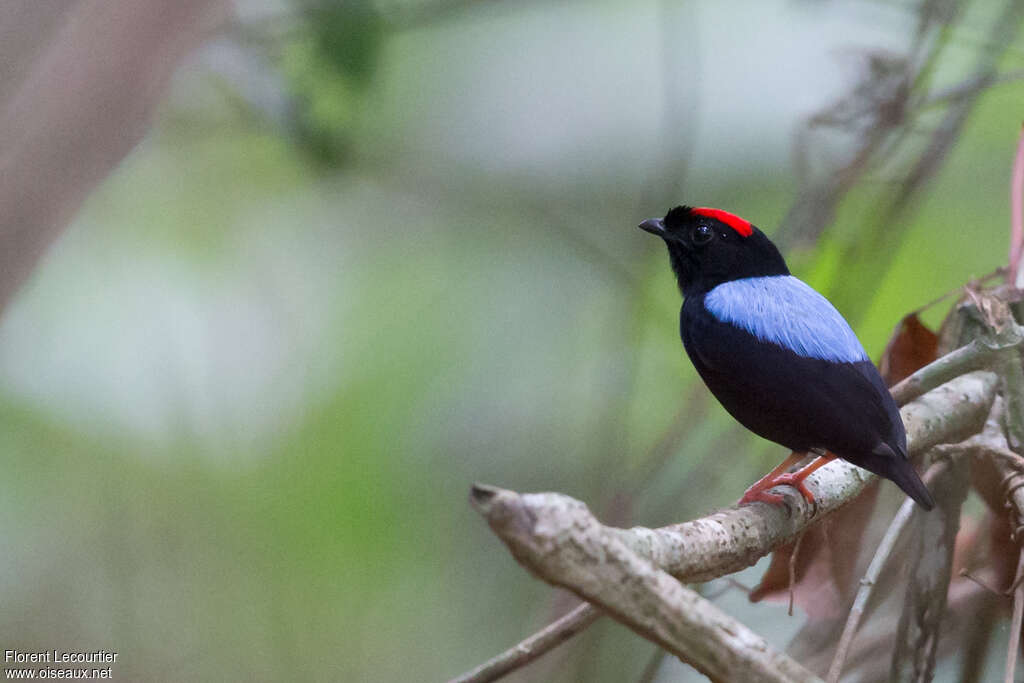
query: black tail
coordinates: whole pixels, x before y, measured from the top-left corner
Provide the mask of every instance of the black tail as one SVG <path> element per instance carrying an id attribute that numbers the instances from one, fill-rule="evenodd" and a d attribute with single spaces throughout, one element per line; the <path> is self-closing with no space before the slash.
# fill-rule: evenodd
<path id="1" fill-rule="evenodd" d="M 898 453 L 886 444 L 879 444 L 875 451 L 869 455 L 865 462 L 854 462 L 858 465 L 892 481 L 912 499 L 926 510 L 931 510 L 934 506 L 934 501 L 929 491 L 904 453 Z"/>
<path id="2" fill-rule="evenodd" d="M 912 499 L 926 510 L 931 510 L 934 506 L 934 501 L 929 491 L 909 461 L 901 459 L 892 463 L 890 471 L 884 475 L 895 483 Z"/>

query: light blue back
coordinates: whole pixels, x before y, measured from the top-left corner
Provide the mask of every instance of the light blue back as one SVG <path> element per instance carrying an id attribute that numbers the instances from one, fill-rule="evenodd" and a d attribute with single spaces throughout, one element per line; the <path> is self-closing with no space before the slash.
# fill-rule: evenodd
<path id="1" fill-rule="evenodd" d="M 774 343 L 802 356 L 840 362 L 854 362 L 867 360 L 867 355 L 849 324 L 828 300 L 799 279 L 788 275 L 740 279 L 718 285 L 705 296 L 704 306 L 718 320 L 733 324 L 749 332 L 762 341 Z"/>

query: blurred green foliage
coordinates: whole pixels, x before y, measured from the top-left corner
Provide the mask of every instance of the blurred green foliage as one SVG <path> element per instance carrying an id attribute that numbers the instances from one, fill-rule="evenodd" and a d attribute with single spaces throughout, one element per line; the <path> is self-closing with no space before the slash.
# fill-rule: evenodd
<path id="1" fill-rule="evenodd" d="M 300 34 L 286 45 L 282 57 L 282 69 L 288 81 L 296 109 L 294 133 L 301 148 L 307 150 L 314 161 L 328 167 L 338 167 L 346 161 L 363 98 L 377 70 L 386 33 L 386 26 L 374 3 L 367 0 L 345 0 L 341 2 L 328 2 L 320 0 L 303 0 L 295 4 L 302 15 L 304 27 Z"/>
<path id="2" fill-rule="evenodd" d="M 737 428 L 718 406 L 690 390 L 695 378 L 677 339 L 678 296 L 661 246 L 632 227 L 675 201 L 728 206 L 770 230 L 785 212 L 794 187 L 776 155 L 750 150 L 743 165 L 690 173 L 685 196 L 645 194 L 653 182 L 630 165 L 577 163 L 541 173 L 472 162 L 515 155 L 478 138 L 479 157 L 448 158 L 408 141 L 410 112 L 435 117 L 468 74 L 500 80 L 508 56 L 491 54 L 488 29 L 473 17 L 390 42 L 376 4 L 302 4 L 303 28 L 283 49 L 282 76 L 299 109 L 300 136 L 217 109 L 200 130 L 169 101 L 152 134 L 95 196 L 8 313 L 0 332 L 0 458 L 7 545 L 0 633 L 10 648 L 118 649 L 122 680 L 438 680 L 467 669 L 548 621 L 564 601 L 520 569 L 465 504 L 474 479 L 523 490 L 563 490 L 626 524 L 662 525 L 730 503 L 781 453 Z M 790 255 L 793 270 L 817 287 L 871 300 L 854 328 L 876 358 L 901 315 L 1006 261 L 1008 170 L 1020 116 L 1021 88 L 1009 84 L 987 94 L 945 169 L 909 222 L 889 226 L 901 234 L 894 265 L 880 282 L 849 282 L 837 249 L 861 227 L 871 194 L 854 192 L 817 248 Z M 638 676 L 651 646 L 612 624 L 603 624 L 528 673 L 524 680 L 621 680 Z M 493 70 L 433 71 L 428 89 L 420 82 L 426 64 L 441 60 L 464 36 Z M 754 629 L 783 619 L 782 606 L 732 606 Z M 685 408 L 682 435 L 661 467 L 652 446 Z M 545 96 L 521 84 L 494 108 Z M 202 72 L 180 76 L 191 88 L 202 88 Z M 945 311 L 939 306 L 925 315 L 934 324 Z M 621 102 L 623 121 L 636 103 Z M 623 508 L 621 491 L 636 491 Z"/>

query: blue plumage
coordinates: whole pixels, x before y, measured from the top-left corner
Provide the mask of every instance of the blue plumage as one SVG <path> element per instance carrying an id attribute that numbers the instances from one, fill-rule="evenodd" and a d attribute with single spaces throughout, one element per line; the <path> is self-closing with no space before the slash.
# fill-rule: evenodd
<path id="1" fill-rule="evenodd" d="M 773 343 L 805 357 L 837 362 L 858 362 L 868 359 L 865 351 L 848 323 L 830 302 L 804 282 L 790 275 L 777 275 L 733 280 L 716 285 L 704 298 L 704 306 L 717 320 L 738 326 L 762 341 Z"/>
<path id="2" fill-rule="evenodd" d="M 880 375 L 846 321 L 830 302 L 791 274 L 780 252 L 758 228 L 726 212 L 681 206 L 670 210 L 663 219 L 647 219 L 639 227 L 664 239 L 684 301 L 680 315 L 680 336 L 697 372 L 725 409 L 752 432 L 799 453 L 819 448 L 891 480 L 928 510 L 934 505 L 931 496 L 907 458 L 906 435 L 899 410 Z M 740 502 L 782 503 L 782 497 L 768 490 L 779 484 L 795 485 L 809 502 L 814 496 L 802 482 L 826 460 L 822 459 L 795 473 L 784 473 L 789 461 L 746 491 Z"/>

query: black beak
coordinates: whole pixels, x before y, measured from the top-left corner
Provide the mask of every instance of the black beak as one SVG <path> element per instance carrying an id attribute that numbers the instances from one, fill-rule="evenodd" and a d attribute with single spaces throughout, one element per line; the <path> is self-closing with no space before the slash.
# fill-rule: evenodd
<path id="1" fill-rule="evenodd" d="M 648 219 L 642 222 L 638 225 L 639 228 L 645 231 L 658 236 L 664 236 L 665 232 L 665 227 L 662 219 L 652 218 L 653 219 Z"/>

